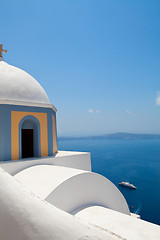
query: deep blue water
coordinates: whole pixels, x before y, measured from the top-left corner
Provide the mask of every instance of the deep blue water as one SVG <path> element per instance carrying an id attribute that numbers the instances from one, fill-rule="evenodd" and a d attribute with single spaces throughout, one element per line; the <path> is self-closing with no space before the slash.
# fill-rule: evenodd
<path id="1" fill-rule="evenodd" d="M 91 152 L 92 170 L 97 173 L 101 174 L 106 177 L 114 183 L 119 189 L 125 197 L 130 208 L 130 211 L 134 213 L 140 214 L 142 219 L 155 223 L 160 225 L 160 140 L 94 140 L 96 139 L 90 140 L 59 140 L 58 143 L 59 150 L 65 150 L 84 151 Z M 118 185 L 122 180 L 126 180 L 134 184 L 138 188 L 135 190 L 127 189 Z"/>

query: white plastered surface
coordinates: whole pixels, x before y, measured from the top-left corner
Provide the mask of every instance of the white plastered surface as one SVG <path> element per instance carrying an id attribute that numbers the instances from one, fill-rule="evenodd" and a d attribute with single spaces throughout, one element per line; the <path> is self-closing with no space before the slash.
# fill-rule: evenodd
<path id="1" fill-rule="evenodd" d="M 25 189 L 25 187 L 17 182 L 13 177 L 6 172 L 0 168 L 0 223 L 0 239 L 3 240 L 54 240 L 52 239 L 61 240 L 99 240 L 103 239 L 108 240 L 118 240 L 111 233 L 95 227 L 89 224 L 84 224 L 83 221 L 79 220 L 39 198 L 38 198 L 33 194 Z"/>
<path id="2" fill-rule="evenodd" d="M 76 169 L 63 167 L 59 166 L 43 165 L 39 165 L 37 166 L 31 167 L 24 170 L 15 175 L 14 178 L 19 181 L 27 188 L 41 198 L 44 199 L 58 186 L 62 183 L 66 181 L 68 179 L 78 174 L 85 172 L 86 171 Z"/>
<path id="3" fill-rule="evenodd" d="M 30 75 L 26 72 L 16 67 L 12 66 L 1 60 L 0 63 L 0 100 L 15 101 L 25 102 L 38 103 L 49 104 L 49 100 L 47 95 L 46 93 L 39 83 Z"/>
<path id="4" fill-rule="evenodd" d="M 111 232 L 120 237 L 119 238 L 119 239 L 136 240 L 159 240 L 160 238 L 160 227 L 157 225 L 136 218 L 122 213 L 105 208 L 97 206 L 93 206 L 95 207 L 90 207 L 83 210 L 74 215 L 85 222 L 90 222 L 92 225 L 97 226 L 100 228 L 106 229 Z"/>

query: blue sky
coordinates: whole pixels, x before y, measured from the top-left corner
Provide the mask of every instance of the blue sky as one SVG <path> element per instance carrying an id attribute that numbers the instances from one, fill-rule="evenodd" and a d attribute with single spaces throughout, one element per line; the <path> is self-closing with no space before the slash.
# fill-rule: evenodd
<path id="1" fill-rule="evenodd" d="M 160 13 L 160 0 L 98 0 L 68 0 L 24 1 L 16 0 L 12 1 L 6 0 L 1 3 L 1 22 L 0 41 L 9 52 L 5 55 L 5 61 L 15 66 L 22 68 L 33 76 L 43 87 L 49 96 L 50 102 L 54 104 L 58 110 L 57 115 L 58 135 L 63 136 L 75 136 L 96 135 L 117 132 L 148 133 L 160 133 Z"/>

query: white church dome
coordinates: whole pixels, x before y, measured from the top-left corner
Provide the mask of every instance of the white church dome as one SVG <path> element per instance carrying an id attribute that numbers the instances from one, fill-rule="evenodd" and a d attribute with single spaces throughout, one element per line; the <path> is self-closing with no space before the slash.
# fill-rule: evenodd
<path id="1" fill-rule="evenodd" d="M 49 99 L 46 93 L 39 83 L 30 75 L 24 71 L 16 67 L 10 65 L 3 61 L 2 57 L 0 60 L 0 100 L 16 101 L 25 102 L 35 103 L 50 104 Z"/>

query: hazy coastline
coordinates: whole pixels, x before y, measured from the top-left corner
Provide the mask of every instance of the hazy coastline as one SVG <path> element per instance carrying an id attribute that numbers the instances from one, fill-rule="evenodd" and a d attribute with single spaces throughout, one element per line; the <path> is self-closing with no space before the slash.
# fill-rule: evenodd
<path id="1" fill-rule="evenodd" d="M 140 139 L 144 140 L 145 139 L 160 139 L 160 134 L 142 134 L 126 133 L 115 133 L 111 134 L 107 134 L 96 136 L 89 136 L 79 137 L 75 137 L 69 136 L 71 137 L 63 136 L 58 136 L 58 140 L 75 140 L 92 139 L 112 139 L 117 140 L 115 139 L 120 140 L 118 139 L 125 140 Z"/>

